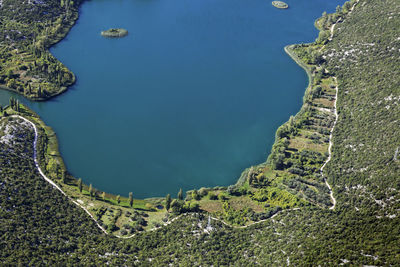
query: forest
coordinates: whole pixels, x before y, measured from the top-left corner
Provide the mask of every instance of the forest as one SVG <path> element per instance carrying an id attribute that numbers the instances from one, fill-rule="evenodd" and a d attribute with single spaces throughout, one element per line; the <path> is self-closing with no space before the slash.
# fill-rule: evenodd
<path id="1" fill-rule="evenodd" d="M 123 231 L 137 233 L 134 237 L 126 239 L 103 233 L 83 210 L 41 178 L 33 162 L 33 128 L 11 114 L 20 114 L 33 120 L 42 130 L 39 142 L 41 167 L 51 176 L 58 177 L 56 181 L 72 194 L 79 194 L 80 181 L 69 175 L 58 155 L 49 152 L 57 149 L 56 144 L 47 142 L 53 134 L 33 113 L 14 100 L 0 111 L 0 259 L 4 265 L 151 265 L 244 265 L 276 266 L 289 265 L 303 266 L 316 265 L 400 265 L 400 259 L 400 140 L 400 39 L 400 4 L 395 0 L 353 0 L 336 9 L 334 14 L 322 14 L 315 24 L 321 32 L 314 43 L 289 46 L 287 50 L 310 74 L 311 80 L 304 96 L 303 109 L 277 130 L 275 143 L 267 162 L 244 171 L 237 184 L 226 188 L 200 189 L 178 194 L 150 204 L 120 196 L 121 212 L 98 208 L 99 219 L 112 220 L 117 213 L 130 220 L 131 225 L 111 232 L 122 235 Z M 164 206 L 159 225 L 166 214 L 177 219 L 152 231 L 141 231 L 131 226 L 146 227 L 142 222 L 148 220 L 147 213 L 158 205 Z M 46 1 L 50 21 L 59 16 L 73 17 L 79 3 Z M 4 78 L 18 83 L 23 75 L 13 77 L 17 73 L 15 49 L 1 54 L 3 58 L 2 70 L 11 75 Z M 4 1 L 0 16 L 11 24 L 2 29 L 23 28 L 24 17 L 10 19 L 14 1 Z M 116 201 L 118 196 L 104 194 L 87 185 L 82 185 L 82 191 L 88 202 L 92 199 Z M 8 38 L 1 40 L 3 50 L 18 44 L 18 35 L 13 36 L 12 42 Z M 328 145 L 332 128 L 332 158 L 321 173 L 320 169 L 328 157 Z M 332 187 L 337 203 L 333 211 L 328 187 L 324 184 L 325 179 Z M 333 129 L 335 118 L 332 111 L 336 102 L 337 122 Z M 42 76 L 42 81 L 51 82 L 49 76 Z"/>

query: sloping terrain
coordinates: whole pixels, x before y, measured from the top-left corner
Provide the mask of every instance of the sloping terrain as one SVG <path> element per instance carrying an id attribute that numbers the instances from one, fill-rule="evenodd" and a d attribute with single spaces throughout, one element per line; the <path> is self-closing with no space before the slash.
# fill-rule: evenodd
<path id="1" fill-rule="evenodd" d="M 313 71 L 314 79 L 327 80 L 336 77 L 338 92 L 336 102 L 338 118 L 332 137 L 332 157 L 324 169 L 324 175 L 331 186 L 337 202 L 334 210 L 328 209 L 329 204 L 304 206 L 294 210 L 284 210 L 266 221 L 246 228 L 232 228 L 203 214 L 194 213 L 183 216 L 169 225 L 151 232 L 142 233 L 130 239 L 120 239 L 102 233 L 85 213 L 43 180 L 36 171 L 32 157 L 33 132 L 23 121 L 11 120 L 7 117 L 0 120 L 0 259 L 3 263 L 37 264 L 46 263 L 96 265 L 102 264 L 125 265 L 252 265 L 270 266 L 295 265 L 400 265 L 400 259 L 400 31 L 400 3 L 396 0 L 362 0 L 352 2 L 356 7 L 349 13 L 347 4 L 335 14 L 326 16 L 320 25 L 322 31 L 316 43 L 297 47 L 295 51 L 303 61 L 306 57 L 318 65 Z M 277 170 L 263 169 L 256 177 L 264 171 L 274 171 L 284 175 L 285 169 L 295 159 L 289 151 L 298 148 L 300 135 L 287 135 L 287 146 L 281 149 Z M 306 112 L 327 108 L 331 87 L 322 84 L 323 93 L 313 99 L 320 99 L 320 106 L 308 104 L 310 108 Z M 321 184 L 321 177 L 313 174 L 312 169 L 318 171 L 318 167 L 308 164 L 296 167 Z M 256 190 L 261 190 L 259 183 L 266 179 L 258 179 L 253 181 Z M 299 183 L 305 183 L 306 179 L 296 178 Z M 305 124 L 313 130 L 316 124 Z M 298 190 L 294 184 L 292 188 L 294 194 Z M 332 28 L 334 37 L 329 39 Z M 246 181 L 252 176 L 247 174 Z"/>
<path id="2" fill-rule="evenodd" d="M 339 87 L 339 97 L 338 106 L 339 118 L 333 141 L 335 145 L 332 162 L 327 166 L 327 171 L 332 182 L 335 186 L 341 205 L 351 206 L 355 209 L 362 207 L 374 207 L 378 216 L 394 217 L 399 215 L 400 202 L 400 162 L 396 156 L 400 143 L 400 8 L 399 1 L 360 1 L 351 16 L 341 24 L 337 25 L 333 39 L 326 47 L 323 56 L 326 60 L 327 68 L 338 77 Z"/>

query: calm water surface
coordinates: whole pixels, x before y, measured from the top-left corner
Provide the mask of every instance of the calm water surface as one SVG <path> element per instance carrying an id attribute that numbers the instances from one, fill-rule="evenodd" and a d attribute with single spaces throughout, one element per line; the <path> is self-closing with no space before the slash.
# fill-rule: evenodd
<path id="1" fill-rule="evenodd" d="M 325 10 L 332 12 L 343 0 L 288 0 L 289 10 L 277 10 L 266 0 L 93 0 L 82 4 L 80 20 L 64 40 L 50 51 L 77 75 L 77 82 L 68 92 L 45 103 L 33 103 L 23 100 L 32 108 L 57 132 L 61 152 L 70 172 L 101 190 L 124 195 L 132 191 L 136 197 L 163 196 L 168 193 L 175 195 L 178 190 L 233 184 L 244 168 L 265 161 L 272 145 L 276 128 L 299 110 L 308 77 L 284 52 L 283 47 L 288 44 L 313 41 L 318 34 L 312 23 Z M 128 29 L 130 35 L 121 39 L 105 39 L 100 36 L 100 31 L 111 27 L 122 27 Z M 0 91 L 1 102 L 6 102 L 10 93 Z"/>

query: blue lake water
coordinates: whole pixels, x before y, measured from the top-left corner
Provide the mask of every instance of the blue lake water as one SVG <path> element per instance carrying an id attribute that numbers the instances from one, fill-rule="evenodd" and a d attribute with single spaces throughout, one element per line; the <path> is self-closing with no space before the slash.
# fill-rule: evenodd
<path id="1" fill-rule="evenodd" d="M 58 135 L 61 153 L 70 173 L 101 190 L 126 196 L 131 190 L 136 198 L 163 196 L 169 193 L 175 195 L 179 188 L 186 190 L 235 183 L 243 169 L 265 161 L 271 148 L 277 127 L 300 109 L 305 88 L 308 83 L 306 73 L 285 54 L 283 47 L 288 44 L 313 41 L 318 33 L 312 23 L 324 11 L 333 12 L 338 4 L 343 4 L 344 0 L 289 0 L 289 10 L 274 9 L 270 1 L 218 0 L 92 0 L 82 4 L 80 18 L 65 40 L 51 49 L 52 53 L 76 74 L 77 82 L 68 92 L 45 103 L 34 103 L 24 100 Z M 129 36 L 119 39 L 108 39 L 101 37 L 100 32 L 111 27 L 123 27 L 129 31 Z M 0 90 L 0 102 L 5 103 L 11 93 Z"/>

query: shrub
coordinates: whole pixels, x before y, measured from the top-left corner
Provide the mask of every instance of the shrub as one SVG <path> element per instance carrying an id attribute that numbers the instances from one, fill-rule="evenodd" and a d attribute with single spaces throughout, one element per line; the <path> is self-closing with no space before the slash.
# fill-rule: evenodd
<path id="1" fill-rule="evenodd" d="M 206 188 L 203 187 L 199 189 L 198 193 L 201 197 L 206 196 L 209 190 L 210 189 Z"/>
<path id="2" fill-rule="evenodd" d="M 208 193 L 208 198 L 211 200 L 217 200 L 218 198 L 216 194 L 214 192 L 210 191 Z"/>
<path id="3" fill-rule="evenodd" d="M 218 198 L 220 201 L 224 201 L 228 199 L 228 198 L 225 194 L 221 193 L 218 194 Z"/>
<path id="4" fill-rule="evenodd" d="M 304 171 L 301 169 L 297 167 L 292 167 L 288 169 L 289 172 L 293 174 L 296 174 L 302 176 L 304 175 Z"/>
<path id="5" fill-rule="evenodd" d="M 123 235 L 123 236 L 128 234 L 128 233 L 125 229 L 121 229 L 123 230 L 120 230 L 120 234 Z"/>
<path id="6" fill-rule="evenodd" d="M 199 200 L 201 199 L 201 194 L 200 196 L 197 190 L 193 190 L 192 193 L 192 199 Z"/>

